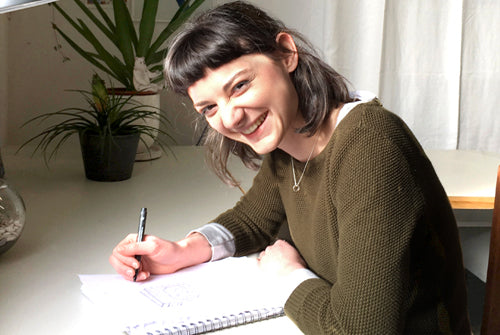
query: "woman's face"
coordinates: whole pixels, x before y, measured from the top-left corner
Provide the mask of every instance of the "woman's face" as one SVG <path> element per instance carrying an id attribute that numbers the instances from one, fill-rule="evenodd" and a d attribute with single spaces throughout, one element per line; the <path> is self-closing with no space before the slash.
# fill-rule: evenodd
<path id="1" fill-rule="evenodd" d="M 223 135 L 229 138 L 250 145 L 257 154 L 266 154 L 281 146 L 293 137 L 296 128 L 300 126 L 303 121 L 298 109 L 298 100 L 297 93 L 290 79 L 289 73 L 295 69 L 297 63 L 289 62 L 286 58 L 280 61 L 276 61 L 262 54 L 252 54 L 240 57 L 214 70 L 208 70 L 205 76 L 188 88 L 188 93 L 197 111 L 205 116 L 210 126 Z"/>

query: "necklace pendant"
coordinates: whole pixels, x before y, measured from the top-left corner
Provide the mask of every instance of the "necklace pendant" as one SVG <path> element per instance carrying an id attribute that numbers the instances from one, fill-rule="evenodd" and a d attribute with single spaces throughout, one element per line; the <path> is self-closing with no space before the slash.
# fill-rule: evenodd
<path id="1" fill-rule="evenodd" d="M 301 183 L 302 179 L 303 178 L 308 164 L 310 160 L 315 148 L 319 138 L 319 136 L 316 136 L 315 144 L 314 145 L 306 161 L 301 175 L 300 176 L 298 181 L 297 182 L 295 171 L 294 163 L 294 159 L 290 154 L 291 163 L 291 167 L 293 178 L 294 184 L 292 188 L 293 192 L 297 193 L 298 192 L 300 191 L 300 187 L 299 184 Z"/>

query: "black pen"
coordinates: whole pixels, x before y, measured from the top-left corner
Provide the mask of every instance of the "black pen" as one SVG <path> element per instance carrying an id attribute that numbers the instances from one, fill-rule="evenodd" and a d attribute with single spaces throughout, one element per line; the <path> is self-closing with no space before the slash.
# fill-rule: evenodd
<path id="1" fill-rule="evenodd" d="M 138 231 L 137 242 L 139 242 L 143 241 L 145 228 L 147 215 L 147 208 L 142 208 L 141 210 Z M 141 259 L 141 255 L 137 255 L 135 256 L 136 260 L 140 263 L 137 269 L 135 269 L 135 273 L 133 279 L 134 283 L 136 281 L 140 266 Z"/>

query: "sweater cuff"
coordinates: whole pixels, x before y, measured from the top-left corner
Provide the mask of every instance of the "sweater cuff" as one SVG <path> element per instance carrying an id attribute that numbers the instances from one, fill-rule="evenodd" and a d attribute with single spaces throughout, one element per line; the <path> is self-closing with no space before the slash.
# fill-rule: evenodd
<path id="1" fill-rule="evenodd" d="M 297 269 L 290 273 L 286 278 L 283 287 L 283 293 L 285 293 L 288 298 L 298 286 L 303 282 L 309 279 L 319 278 L 315 273 L 310 270 L 305 268 L 300 268 L 302 269 Z"/>
<path id="2" fill-rule="evenodd" d="M 187 236 L 193 233 L 199 233 L 203 235 L 207 240 L 211 246 L 212 254 L 210 261 L 216 261 L 225 258 L 234 256 L 235 252 L 235 246 L 234 237 L 229 230 L 228 230 L 223 226 L 217 223 L 211 223 L 203 226 L 188 233 Z"/>
<path id="3" fill-rule="evenodd" d="M 270 278 L 272 283 L 271 286 L 275 288 L 273 293 L 282 304 L 284 306 L 289 299 L 292 295 L 295 290 L 300 284 L 309 279 L 318 278 L 318 276 L 310 270 L 305 268 L 301 268 L 293 271 L 289 274 L 285 276 L 274 275 Z"/>

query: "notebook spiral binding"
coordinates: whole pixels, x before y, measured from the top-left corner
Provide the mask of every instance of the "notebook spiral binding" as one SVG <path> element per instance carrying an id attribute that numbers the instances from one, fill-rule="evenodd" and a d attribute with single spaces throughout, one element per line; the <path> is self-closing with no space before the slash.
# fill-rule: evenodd
<path id="1" fill-rule="evenodd" d="M 268 319 L 283 316 L 284 312 L 283 306 L 278 308 L 266 309 L 247 311 L 237 314 L 231 314 L 227 316 L 223 316 L 220 318 L 215 318 L 211 320 L 201 321 L 197 323 L 192 323 L 188 325 L 175 326 L 175 327 L 154 330 L 153 332 L 149 331 L 146 332 L 147 335 L 191 335 L 202 334 L 222 329 L 241 325 Z"/>

